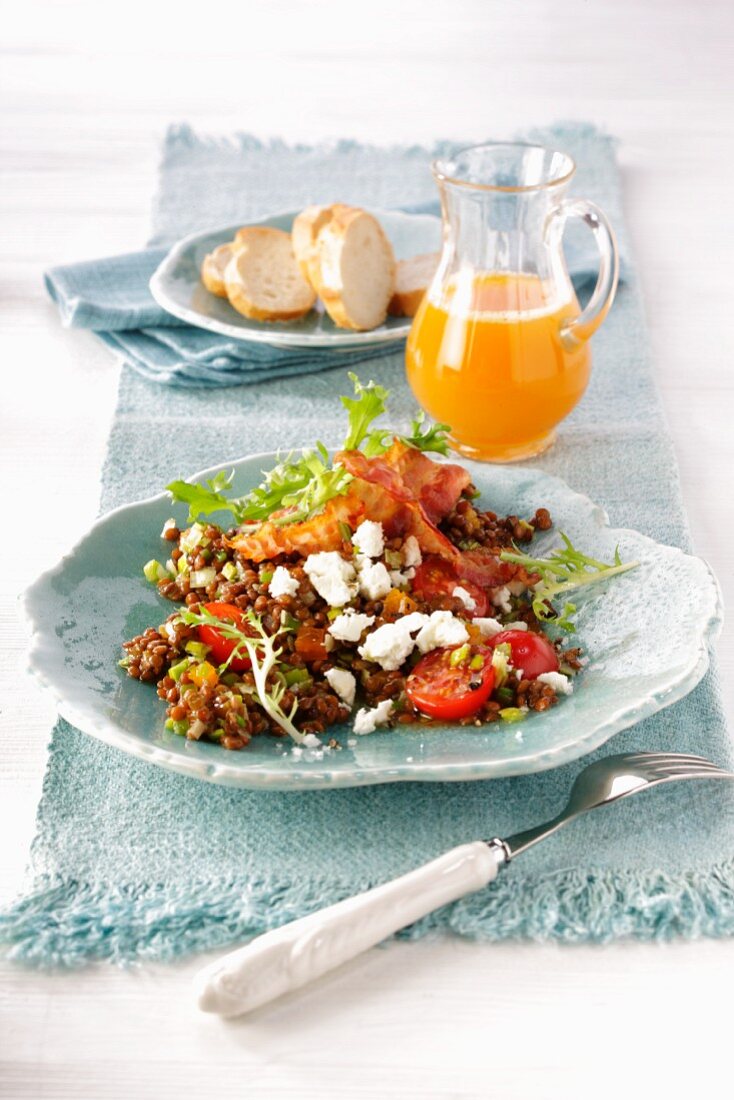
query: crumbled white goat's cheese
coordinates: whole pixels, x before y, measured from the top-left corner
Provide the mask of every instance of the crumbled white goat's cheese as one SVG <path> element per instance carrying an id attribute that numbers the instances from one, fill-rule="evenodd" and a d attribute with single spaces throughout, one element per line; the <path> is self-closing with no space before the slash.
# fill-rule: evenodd
<path id="1" fill-rule="evenodd" d="M 405 540 L 402 548 L 403 560 L 405 565 L 409 567 L 414 567 L 420 565 L 423 559 L 418 541 L 416 537 L 412 535 Z"/>
<path id="2" fill-rule="evenodd" d="M 368 635 L 364 643 L 359 649 L 360 655 L 366 659 L 378 664 L 385 670 L 396 670 L 401 666 L 413 650 L 415 644 L 408 629 L 402 623 L 400 619 L 393 623 L 386 623 Z"/>
<path id="3" fill-rule="evenodd" d="M 503 625 L 502 629 L 506 630 L 527 631 L 528 627 L 526 622 L 522 621 L 513 621 Z"/>
<path id="4" fill-rule="evenodd" d="M 315 734 L 311 733 L 306 733 L 301 743 L 304 748 L 311 749 L 320 749 L 323 747 L 321 742 Z"/>
<path id="5" fill-rule="evenodd" d="M 473 625 L 478 627 L 484 637 L 490 638 L 504 630 L 506 628 L 497 620 L 490 617 L 477 617 L 472 620 Z"/>
<path id="6" fill-rule="evenodd" d="M 415 575 L 415 569 L 411 567 L 402 571 L 398 570 L 390 570 L 390 577 L 393 587 L 401 589 L 400 588 L 405 588 Z"/>
<path id="7" fill-rule="evenodd" d="M 468 640 L 469 636 L 465 624 L 455 617 L 448 611 L 434 611 L 430 616 L 428 622 L 424 624 L 417 637 L 416 644 L 421 652 L 426 653 L 436 648 L 453 646 L 462 644 Z"/>
<path id="8" fill-rule="evenodd" d="M 354 719 L 353 732 L 359 735 L 372 733 L 379 726 L 384 725 L 388 722 L 393 706 L 392 699 L 385 699 L 372 709 L 364 708 L 360 709 Z"/>
<path id="9" fill-rule="evenodd" d="M 429 622 L 429 616 L 423 613 L 415 611 L 401 617 L 398 621 L 404 629 L 412 633 L 418 631 Z"/>
<path id="10" fill-rule="evenodd" d="M 376 600 L 384 598 L 391 589 L 392 585 L 389 573 L 385 565 L 379 562 L 374 563 L 364 558 L 358 565 L 359 591 L 367 600 Z"/>
<path id="11" fill-rule="evenodd" d="M 283 566 L 277 566 L 268 587 L 269 594 L 275 599 L 285 596 L 295 596 L 298 591 L 299 583 L 297 579 L 291 575 L 287 569 Z"/>
<path id="12" fill-rule="evenodd" d="M 476 607 L 476 602 L 467 589 L 457 585 L 452 592 L 452 596 L 460 600 L 463 604 L 466 610 L 473 611 Z"/>
<path id="13" fill-rule="evenodd" d="M 570 695 L 573 691 L 573 685 L 569 677 L 559 672 L 554 671 L 550 671 L 541 674 L 536 677 L 536 681 L 549 685 L 558 693 L 564 695 Z"/>
<path id="14" fill-rule="evenodd" d="M 354 704 L 356 691 L 356 679 L 352 672 L 345 669 L 337 668 L 331 668 L 325 672 L 324 676 L 338 697 L 351 708 Z"/>
<path id="15" fill-rule="evenodd" d="M 328 634 L 339 641 L 348 642 L 358 642 L 364 630 L 373 624 L 375 620 L 375 616 L 358 613 L 351 609 L 347 609 L 344 613 L 336 617 L 328 629 Z"/>
<path id="16" fill-rule="evenodd" d="M 511 611 L 510 590 L 508 586 L 502 586 L 495 591 L 492 595 L 492 603 L 500 609 L 504 613 L 508 613 Z"/>
<path id="17" fill-rule="evenodd" d="M 382 525 L 379 521 L 364 520 L 357 528 L 352 538 L 352 543 L 360 554 L 371 559 L 380 557 L 384 549 L 384 535 Z"/>
<path id="18" fill-rule="evenodd" d="M 304 564 L 304 569 L 316 591 L 331 607 L 340 607 L 349 602 L 357 593 L 356 573 L 353 564 L 347 561 L 336 551 L 323 551 L 309 555 Z"/>

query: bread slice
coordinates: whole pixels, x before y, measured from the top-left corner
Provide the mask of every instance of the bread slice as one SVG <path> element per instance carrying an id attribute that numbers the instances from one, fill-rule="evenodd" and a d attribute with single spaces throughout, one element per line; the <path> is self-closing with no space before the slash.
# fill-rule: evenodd
<path id="1" fill-rule="evenodd" d="M 314 270 L 315 287 L 336 326 L 361 331 L 373 329 L 383 322 L 394 290 L 395 276 L 395 261 L 391 245 L 377 219 L 365 211 L 358 208 L 337 205 L 332 208 L 331 217 L 316 236 L 317 263 L 309 266 Z"/>
<path id="2" fill-rule="evenodd" d="M 320 232 L 331 219 L 334 206 L 311 205 L 303 210 L 294 220 L 291 234 L 294 253 L 304 278 L 313 285 L 317 276 L 318 253 L 317 248 L 317 239 Z"/>
<path id="3" fill-rule="evenodd" d="M 228 298 L 234 308 L 248 318 L 263 321 L 280 321 L 300 318 L 312 308 L 317 298 L 314 290 L 303 277 L 294 256 L 290 235 L 282 230 L 269 227 L 247 227 L 239 230 L 236 236 L 237 250 L 227 266 L 224 279 Z"/>
<path id="4" fill-rule="evenodd" d="M 227 299 L 227 293 L 224 280 L 224 273 L 238 246 L 236 242 L 228 242 L 217 247 L 213 252 L 206 255 L 201 267 L 201 278 L 207 290 L 219 297 Z"/>
<path id="5" fill-rule="evenodd" d="M 387 311 L 393 316 L 414 316 L 433 278 L 440 259 L 440 253 L 432 253 L 418 255 L 405 260 L 398 261 L 396 270 L 395 289 Z"/>

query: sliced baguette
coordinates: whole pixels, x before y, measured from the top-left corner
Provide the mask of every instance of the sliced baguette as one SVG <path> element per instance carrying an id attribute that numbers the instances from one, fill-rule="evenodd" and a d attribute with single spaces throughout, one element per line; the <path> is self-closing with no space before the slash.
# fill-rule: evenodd
<path id="1" fill-rule="evenodd" d="M 316 243 L 318 262 L 309 266 L 313 270 L 315 287 L 336 326 L 361 331 L 373 329 L 385 320 L 388 304 L 392 297 L 395 280 L 395 260 L 390 243 L 376 218 L 360 208 L 334 206 L 329 220 L 319 231 Z"/>
<path id="2" fill-rule="evenodd" d="M 396 270 L 395 289 L 387 311 L 394 316 L 414 316 L 433 278 L 440 259 L 440 253 L 432 253 L 418 255 L 405 260 L 398 261 Z"/>
<path id="3" fill-rule="evenodd" d="M 313 307 L 316 297 L 314 290 L 303 277 L 294 256 L 289 234 L 271 227 L 249 227 L 238 230 L 236 241 L 239 247 L 225 270 L 225 285 L 230 305 L 247 318 L 263 321 L 293 320 L 301 317 Z"/>
<path id="4" fill-rule="evenodd" d="M 240 246 L 235 242 L 229 242 L 219 246 L 211 253 L 206 255 L 201 267 L 201 278 L 207 290 L 219 297 L 227 299 L 227 293 L 224 280 L 224 273 L 236 250 Z"/>
<path id="5" fill-rule="evenodd" d="M 317 239 L 320 232 L 331 219 L 334 206 L 327 206 L 311 205 L 303 210 L 295 219 L 292 228 L 292 243 L 295 256 L 304 277 L 313 286 L 316 277 L 318 260 Z"/>

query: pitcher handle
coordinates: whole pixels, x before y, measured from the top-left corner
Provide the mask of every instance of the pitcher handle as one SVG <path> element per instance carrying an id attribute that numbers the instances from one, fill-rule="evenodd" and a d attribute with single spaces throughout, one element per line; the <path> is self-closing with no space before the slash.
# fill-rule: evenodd
<path id="1" fill-rule="evenodd" d="M 590 338 L 602 324 L 614 299 L 618 283 L 619 269 L 619 256 L 614 232 L 604 212 L 590 200 L 576 198 L 563 200 L 559 210 L 560 231 L 568 218 L 580 217 L 593 233 L 600 255 L 599 271 L 595 288 L 585 308 L 579 316 L 566 322 L 561 329 L 561 339 L 566 346 L 574 347 Z"/>

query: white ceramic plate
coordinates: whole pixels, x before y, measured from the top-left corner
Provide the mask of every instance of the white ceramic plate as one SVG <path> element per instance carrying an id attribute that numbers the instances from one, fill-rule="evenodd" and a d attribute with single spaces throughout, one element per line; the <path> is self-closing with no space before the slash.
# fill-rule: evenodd
<path id="1" fill-rule="evenodd" d="M 639 568 L 578 595 L 578 640 L 590 662 L 576 679 L 574 693 L 547 712 L 531 715 L 519 725 L 495 723 L 482 727 L 406 725 L 354 739 L 349 724 L 329 730 L 344 746 L 317 759 L 290 755 L 290 742 L 258 736 L 240 753 L 178 737 L 164 730 L 165 710 L 153 687 L 130 680 L 117 665 L 123 641 L 164 620 L 173 608 L 142 576 L 142 563 L 161 554 L 160 529 L 172 512 L 183 522 L 185 506 L 172 506 L 166 493 L 118 509 L 97 521 L 57 566 L 41 576 L 24 597 L 31 632 L 30 667 L 56 699 L 60 713 L 72 724 L 111 745 L 170 770 L 230 786 L 277 789 L 307 789 L 417 780 L 464 780 L 516 775 L 549 769 L 584 755 L 617 733 L 683 697 L 700 681 L 708 666 L 708 646 L 722 619 L 719 588 L 706 562 L 630 530 L 609 528 L 605 512 L 560 480 L 535 469 L 467 464 L 484 506 L 503 514 L 532 515 L 538 506 L 548 506 L 556 524 L 581 550 L 609 562 L 618 544 L 623 560 L 640 560 Z M 235 462 L 234 490 L 240 494 L 258 483 L 275 456 L 261 454 Z M 552 531 L 536 539 L 539 554 L 545 553 L 557 538 Z M 195 476 L 198 481 L 213 474 L 211 469 Z"/>
<path id="2" fill-rule="evenodd" d="M 367 332 L 356 332 L 337 328 L 319 304 L 302 319 L 289 322 L 257 322 L 243 317 L 226 301 L 210 293 L 200 280 L 200 268 L 205 255 L 221 244 L 231 241 L 242 223 L 192 235 L 175 244 L 149 281 L 150 290 L 157 303 L 168 312 L 188 323 L 238 340 L 259 342 L 281 347 L 296 348 L 321 347 L 337 350 L 392 342 L 406 338 L 412 318 L 388 317 L 383 325 Z M 391 242 L 397 259 L 440 250 L 442 222 L 436 216 L 384 210 L 373 210 Z M 298 211 L 288 211 L 246 224 L 276 227 L 289 232 Z"/>

